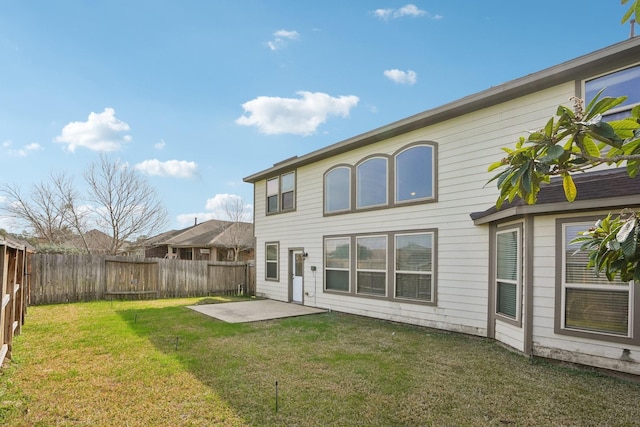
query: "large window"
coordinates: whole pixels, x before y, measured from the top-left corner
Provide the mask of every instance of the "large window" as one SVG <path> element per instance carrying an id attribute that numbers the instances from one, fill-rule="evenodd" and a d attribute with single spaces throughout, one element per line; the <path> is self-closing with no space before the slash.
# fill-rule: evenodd
<path id="1" fill-rule="evenodd" d="M 343 238 L 331 238 L 325 239 L 325 289 L 333 291 L 343 291 L 348 292 L 350 289 L 350 267 L 351 249 L 350 238 L 345 237 Z"/>
<path id="2" fill-rule="evenodd" d="M 358 208 L 362 208 L 369 207 L 386 205 L 388 200 L 387 195 L 387 184 L 388 180 L 387 169 L 387 158 L 376 157 L 365 161 L 357 167 L 357 177 L 356 184 L 357 200 L 356 204 Z"/>
<path id="3" fill-rule="evenodd" d="M 518 311 L 520 272 L 520 249 L 519 228 L 496 232 L 496 313 L 515 319 L 518 317 Z"/>
<path id="4" fill-rule="evenodd" d="M 601 96 L 608 96 L 615 97 L 626 96 L 628 97 L 624 103 L 612 110 L 605 116 L 605 120 L 618 120 L 629 116 L 633 106 L 640 104 L 640 65 L 625 69 L 593 79 L 585 82 L 585 100 L 587 104 L 593 99 L 598 92 L 604 88 L 604 90 Z"/>
<path id="5" fill-rule="evenodd" d="M 562 263 L 561 284 L 561 315 L 560 326 L 563 331 L 571 331 L 612 336 L 631 337 L 633 313 L 631 308 L 633 299 L 633 284 L 619 281 L 609 282 L 604 274 L 597 276 L 593 269 L 587 269 L 588 257 L 587 252 L 579 251 L 580 243 L 570 243 L 581 232 L 588 229 L 593 223 L 589 222 L 560 222 L 559 230 L 562 234 L 562 249 L 560 258 Z"/>
<path id="6" fill-rule="evenodd" d="M 266 199 L 266 208 L 267 214 L 290 211 L 295 209 L 295 189 L 296 183 L 295 176 L 295 172 L 290 172 L 280 176 L 271 178 L 267 180 Z"/>
<path id="7" fill-rule="evenodd" d="M 433 267 L 434 263 L 433 240 L 433 233 L 414 233 L 412 234 L 400 234 L 395 236 L 395 295 L 398 298 L 411 299 L 433 302 Z"/>
<path id="8" fill-rule="evenodd" d="M 372 235 L 359 235 L 327 237 L 324 241 L 325 261 L 325 292 L 339 291 L 353 296 L 383 298 L 389 300 L 436 305 L 436 279 L 435 262 L 436 230 L 425 230 L 423 231 L 389 232 Z"/>
<path id="9" fill-rule="evenodd" d="M 364 159 L 357 165 L 337 165 L 327 171 L 324 178 L 324 211 L 325 215 L 343 214 L 363 210 L 394 207 L 410 203 L 422 203 L 435 202 L 437 198 L 437 175 L 436 170 L 437 146 L 433 141 L 408 144 L 393 154 L 376 154 Z"/>
<path id="10" fill-rule="evenodd" d="M 265 280 L 279 280 L 279 243 L 266 243 L 265 246 Z"/>
<path id="11" fill-rule="evenodd" d="M 325 212 L 331 213 L 350 210 L 351 206 L 351 168 L 342 166 L 329 171 L 325 176 Z"/>
<path id="12" fill-rule="evenodd" d="M 362 294 L 379 295 L 386 296 L 387 280 L 387 240 L 386 236 L 369 236 L 365 237 L 359 237 L 356 239 L 357 245 L 357 274 L 356 278 L 357 286 L 357 293 Z"/>
<path id="13" fill-rule="evenodd" d="M 398 153 L 395 158 L 395 186 L 396 184 L 395 196 L 396 202 L 405 202 L 428 199 L 433 197 L 434 193 L 433 188 L 434 176 L 433 147 L 426 145 L 418 145 L 409 148 Z"/>

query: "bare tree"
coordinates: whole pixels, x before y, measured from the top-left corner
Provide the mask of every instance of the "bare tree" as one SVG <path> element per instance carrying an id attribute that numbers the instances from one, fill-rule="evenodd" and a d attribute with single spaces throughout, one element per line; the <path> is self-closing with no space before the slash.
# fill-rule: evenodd
<path id="1" fill-rule="evenodd" d="M 219 236 L 215 242 L 220 246 L 234 250 L 234 261 L 238 261 L 240 252 L 253 246 L 253 224 L 248 222 L 249 208 L 240 197 L 227 197 L 221 206 L 227 221 L 232 222 Z"/>
<path id="2" fill-rule="evenodd" d="M 70 232 L 67 223 L 67 209 L 55 186 L 48 182 L 42 182 L 33 185 L 28 195 L 23 194 L 18 186 L 4 183 L 0 188 L 0 192 L 6 196 L 6 203 L 3 210 L 8 216 L 17 220 L 22 223 L 36 236 L 42 239 L 49 245 L 59 245 L 69 236 Z"/>
<path id="3" fill-rule="evenodd" d="M 90 165 L 83 175 L 89 187 L 88 201 L 94 205 L 97 225 L 107 234 L 111 236 L 112 242 L 109 253 L 115 255 L 127 240 L 134 239 L 140 235 L 153 235 L 164 227 L 167 221 L 167 212 L 160 202 L 155 191 L 146 180 L 119 160 L 109 160 L 105 155 L 101 155 L 100 160 Z"/>
<path id="4" fill-rule="evenodd" d="M 88 212 L 81 209 L 81 196 L 75 187 L 72 179 L 64 173 L 52 174 L 51 175 L 51 181 L 57 192 L 58 200 L 64 210 L 65 216 L 65 223 L 70 228 L 79 236 L 87 253 L 91 255 L 91 249 L 85 237 L 85 235 L 88 230 Z"/>

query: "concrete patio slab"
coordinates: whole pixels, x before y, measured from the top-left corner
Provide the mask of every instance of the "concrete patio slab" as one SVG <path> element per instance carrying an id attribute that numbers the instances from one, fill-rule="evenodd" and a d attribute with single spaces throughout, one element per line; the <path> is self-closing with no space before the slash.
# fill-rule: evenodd
<path id="1" fill-rule="evenodd" d="M 262 300 L 198 305 L 187 307 L 193 310 L 201 313 L 229 323 L 242 323 L 313 314 L 322 313 L 326 310 L 290 303 L 266 299 Z"/>

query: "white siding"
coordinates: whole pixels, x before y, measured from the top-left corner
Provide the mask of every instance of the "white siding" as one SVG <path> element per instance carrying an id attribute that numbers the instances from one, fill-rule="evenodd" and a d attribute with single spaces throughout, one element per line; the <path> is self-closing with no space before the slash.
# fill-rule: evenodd
<path id="1" fill-rule="evenodd" d="M 534 264 L 534 275 L 535 279 L 534 294 L 533 339 L 533 349 L 534 355 L 615 370 L 636 374 L 640 374 L 640 347 L 598 340 L 555 334 L 554 329 L 556 248 L 556 219 L 566 217 L 575 218 L 581 215 L 576 213 L 564 215 L 535 217 Z M 608 211 L 587 213 L 588 216 L 607 216 Z M 624 348 L 629 350 L 629 355 L 623 356 Z M 635 359 L 631 363 L 627 358 Z"/>
<path id="2" fill-rule="evenodd" d="M 265 216 L 265 180 L 255 183 L 255 215 L 257 291 L 271 298 L 286 301 L 288 297 L 288 248 L 303 248 L 310 255 L 305 262 L 304 289 L 304 304 L 362 315 L 480 335 L 487 335 L 488 279 L 488 227 L 475 227 L 469 216 L 471 212 L 484 210 L 496 202 L 497 192 L 494 185 L 483 185 L 491 176 L 486 167 L 501 156 L 501 147 L 512 146 L 526 130 L 541 128 L 559 105 L 573 95 L 574 84 L 566 84 L 376 143 L 297 169 L 297 208 L 296 212 Z M 377 299 L 323 293 L 323 236 L 422 229 L 438 229 L 437 262 L 437 307 Z M 323 174 L 335 164 L 344 163 L 354 165 L 368 155 L 379 153 L 390 155 L 406 145 L 418 141 L 435 141 L 438 145 L 438 201 L 434 203 L 323 217 Z M 264 244 L 271 241 L 280 243 L 280 282 L 264 281 Z M 522 338 L 507 328 L 501 328 L 499 332 L 506 342 L 516 348 L 521 348 Z M 317 266 L 317 271 L 312 273 L 310 266 Z"/>

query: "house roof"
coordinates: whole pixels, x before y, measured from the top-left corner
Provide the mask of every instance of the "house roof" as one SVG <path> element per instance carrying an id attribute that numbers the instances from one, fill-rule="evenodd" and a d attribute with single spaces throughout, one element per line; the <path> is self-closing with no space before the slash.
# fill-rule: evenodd
<path id="1" fill-rule="evenodd" d="M 87 245 L 91 253 L 106 253 L 110 251 L 113 241 L 111 237 L 98 230 L 94 229 L 87 232 L 83 235 Z M 64 246 L 74 248 L 83 251 L 87 250 L 82 236 L 75 235 L 63 243 Z"/>
<path id="2" fill-rule="evenodd" d="M 485 224 L 491 222 L 529 214 L 547 214 L 551 213 L 605 209 L 619 209 L 630 206 L 640 206 L 640 174 L 634 178 L 629 177 L 625 168 L 614 168 L 572 175 L 577 189 L 577 196 L 575 201 L 570 203 L 566 200 L 561 177 L 554 177 L 548 185 L 542 185 L 535 205 L 529 205 L 520 198 L 516 198 L 512 202 L 503 204 L 499 211 L 494 205 L 484 211 L 472 213 L 471 218 L 476 225 Z"/>
<path id="3" fill-rule="evenodd" d="M 231 224 L 231 222 L 215 220 L 209 220 L 191 227 L 169 239 L 165 243 L 175 247 L 205 247 L 210 246 L 210 242 L 227 227 Z"/>
<path id="4" fill-rule="evenodd" d="M 296 156 L 275 164 L 272 167 L 244 178 L 245 182 L 253 183 L 266 178 L 361 147 L 456 117 L 571 81 L 579 80 L 630 64 L 640 58 L 640 37 L 635 37 L 594 52 L 532 74 L 488 89 L 447 104 L 434 108 L 315 151 L 300 157 Z"/>
<path id="5" fill-rule="evenodd" d="M 235 245 L 242 247 L 253 247 L 253 223 L 246 223 L 233 223 L 211 241 L 211 246 L 218 246 L 222 247 L 226 246 Z"/>

